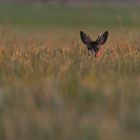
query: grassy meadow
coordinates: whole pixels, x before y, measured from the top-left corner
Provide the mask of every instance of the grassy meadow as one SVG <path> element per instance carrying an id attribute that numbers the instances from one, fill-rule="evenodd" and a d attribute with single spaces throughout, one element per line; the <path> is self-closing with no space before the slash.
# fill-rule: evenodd
<path id="1" fill-rule="evenodd" d="M 29 6 L 25 5 L 0 5 L 0 140 L 133 140 L 140 140 L 140 48 L 140 6 L 104 6 L 106 5 L 92 7 L 88 6 L 84 7 L 49 6 L 35 5 Z M 94 55 L 89 54 L 87 50 L 82 43 L 79 36 L 79 30 L 83 30 L 91 35 L 95 40 L 99 33 L 108 30 L 109 32 L 109 38 L 106 44 L 103 46 L 104 52 L 103 56 L 95 59 Z"/>

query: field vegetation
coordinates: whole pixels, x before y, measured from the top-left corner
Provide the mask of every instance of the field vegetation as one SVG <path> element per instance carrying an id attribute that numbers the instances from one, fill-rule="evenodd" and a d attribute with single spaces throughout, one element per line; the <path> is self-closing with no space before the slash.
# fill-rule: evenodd
<path id="1" fill-rule="evenodd" d="M 53 7 L 45 6 L 27 6 L 1 5 L 0 8 L 0 139 L 3 140 L 133 140 L 140 140 L 140 60 L 140 39 L 140 7 L 136 6 L 118 7 L 105 6 L 89 7 L 62 7 L 57 6 Z M 106 44 L 103 46 L 104 52 L 103 56 L 95 59 L 94 55 L 88 53 L 81 41 L 79 35 L 79 30 L 83 30 L 91 35 L 95 39 L 99 33 L 108 30 L 109 32 L 109 38 Z"/>

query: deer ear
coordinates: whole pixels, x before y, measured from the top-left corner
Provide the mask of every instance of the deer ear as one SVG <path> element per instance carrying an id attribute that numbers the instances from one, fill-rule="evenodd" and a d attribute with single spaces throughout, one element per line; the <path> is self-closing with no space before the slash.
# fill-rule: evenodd
<path id="1" fill-rule="evenodd" d="M 91 45 L 89 44 L 93 41 L 92 40 L 89 35 L 86 34 L 82 31 L 80 31 L 80 36 L 83 43 L 87 45 Z"/>
<path id="2" fill-rule="evenodd" d="M 106 31 L 98 37 L 96 41 L 98 45 L 102 45 L 107 41 L 108 35 L 108 31 Z"/>

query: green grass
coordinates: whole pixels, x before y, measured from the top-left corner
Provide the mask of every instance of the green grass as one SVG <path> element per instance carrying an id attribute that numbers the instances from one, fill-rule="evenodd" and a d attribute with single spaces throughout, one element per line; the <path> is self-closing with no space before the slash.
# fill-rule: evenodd
<path id="1" fill-rule="evenodd" d="M 0 139 L 5 140 L 93 140 L 139 140 L 140 136 L 140 85 L 140 59 L 139 22 L 135 20 L 139 17 L 139 8 L 125 7 L 127 8 L 107 7 L 84 8 L 36 6 L 1 6 L 0 11 L 0 21 L 1 25 L 0 32 Z M 90 55 L 80 40 L 78 31 L 83 29 L 90 33 L 95 38 L 98 33 L 107 29 L 109 30 L 109 39 L 104 47 L 104 52 L 103 56 L 95 59 L 94 55 Z M 130 12 L 135 18 L 132 20 L 129 16 Z M 116 18 L 120 16 L 120 23 Z M 57 20 L 59 17 L 61 20 Z"/>
<path id="2" fill-rule="evenodd" d="M 74 7 L 54 6 L 39 6 L 33 5 L 35 6 L 29 6 L 25 5 L 25 6 L 20 5 L 12 6 L 3 5 L 1 6 L 0 7 L 0 23 L 2 24 L 6 23 L 9 24 L 27 26 L 78 26 L 82 27 L 87 26 L 108 27 L 117 27 L 121 25 L 119 24 L 124 24 L 124 26 L 129 26 L 129 27 L 133 26 L 138 27 L 140 23 L 140 18 L 139 20 L 140 14 L 139 15 L 140 7 L 136 6 L 130 6 L 124 7 L 126 6 L 118 7 L 105 6 L 85 7 Z"/>

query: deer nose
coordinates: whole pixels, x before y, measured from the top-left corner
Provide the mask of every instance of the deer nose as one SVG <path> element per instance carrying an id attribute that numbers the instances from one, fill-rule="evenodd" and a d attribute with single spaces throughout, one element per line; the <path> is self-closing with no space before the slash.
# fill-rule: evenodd
<path id="1" fill-rule="evenodd" d="M 103 50 L 101 49 L 100 49 L 96 52 L 95 53 L 95 57 L 99 57 L 103 54 Z"/>

